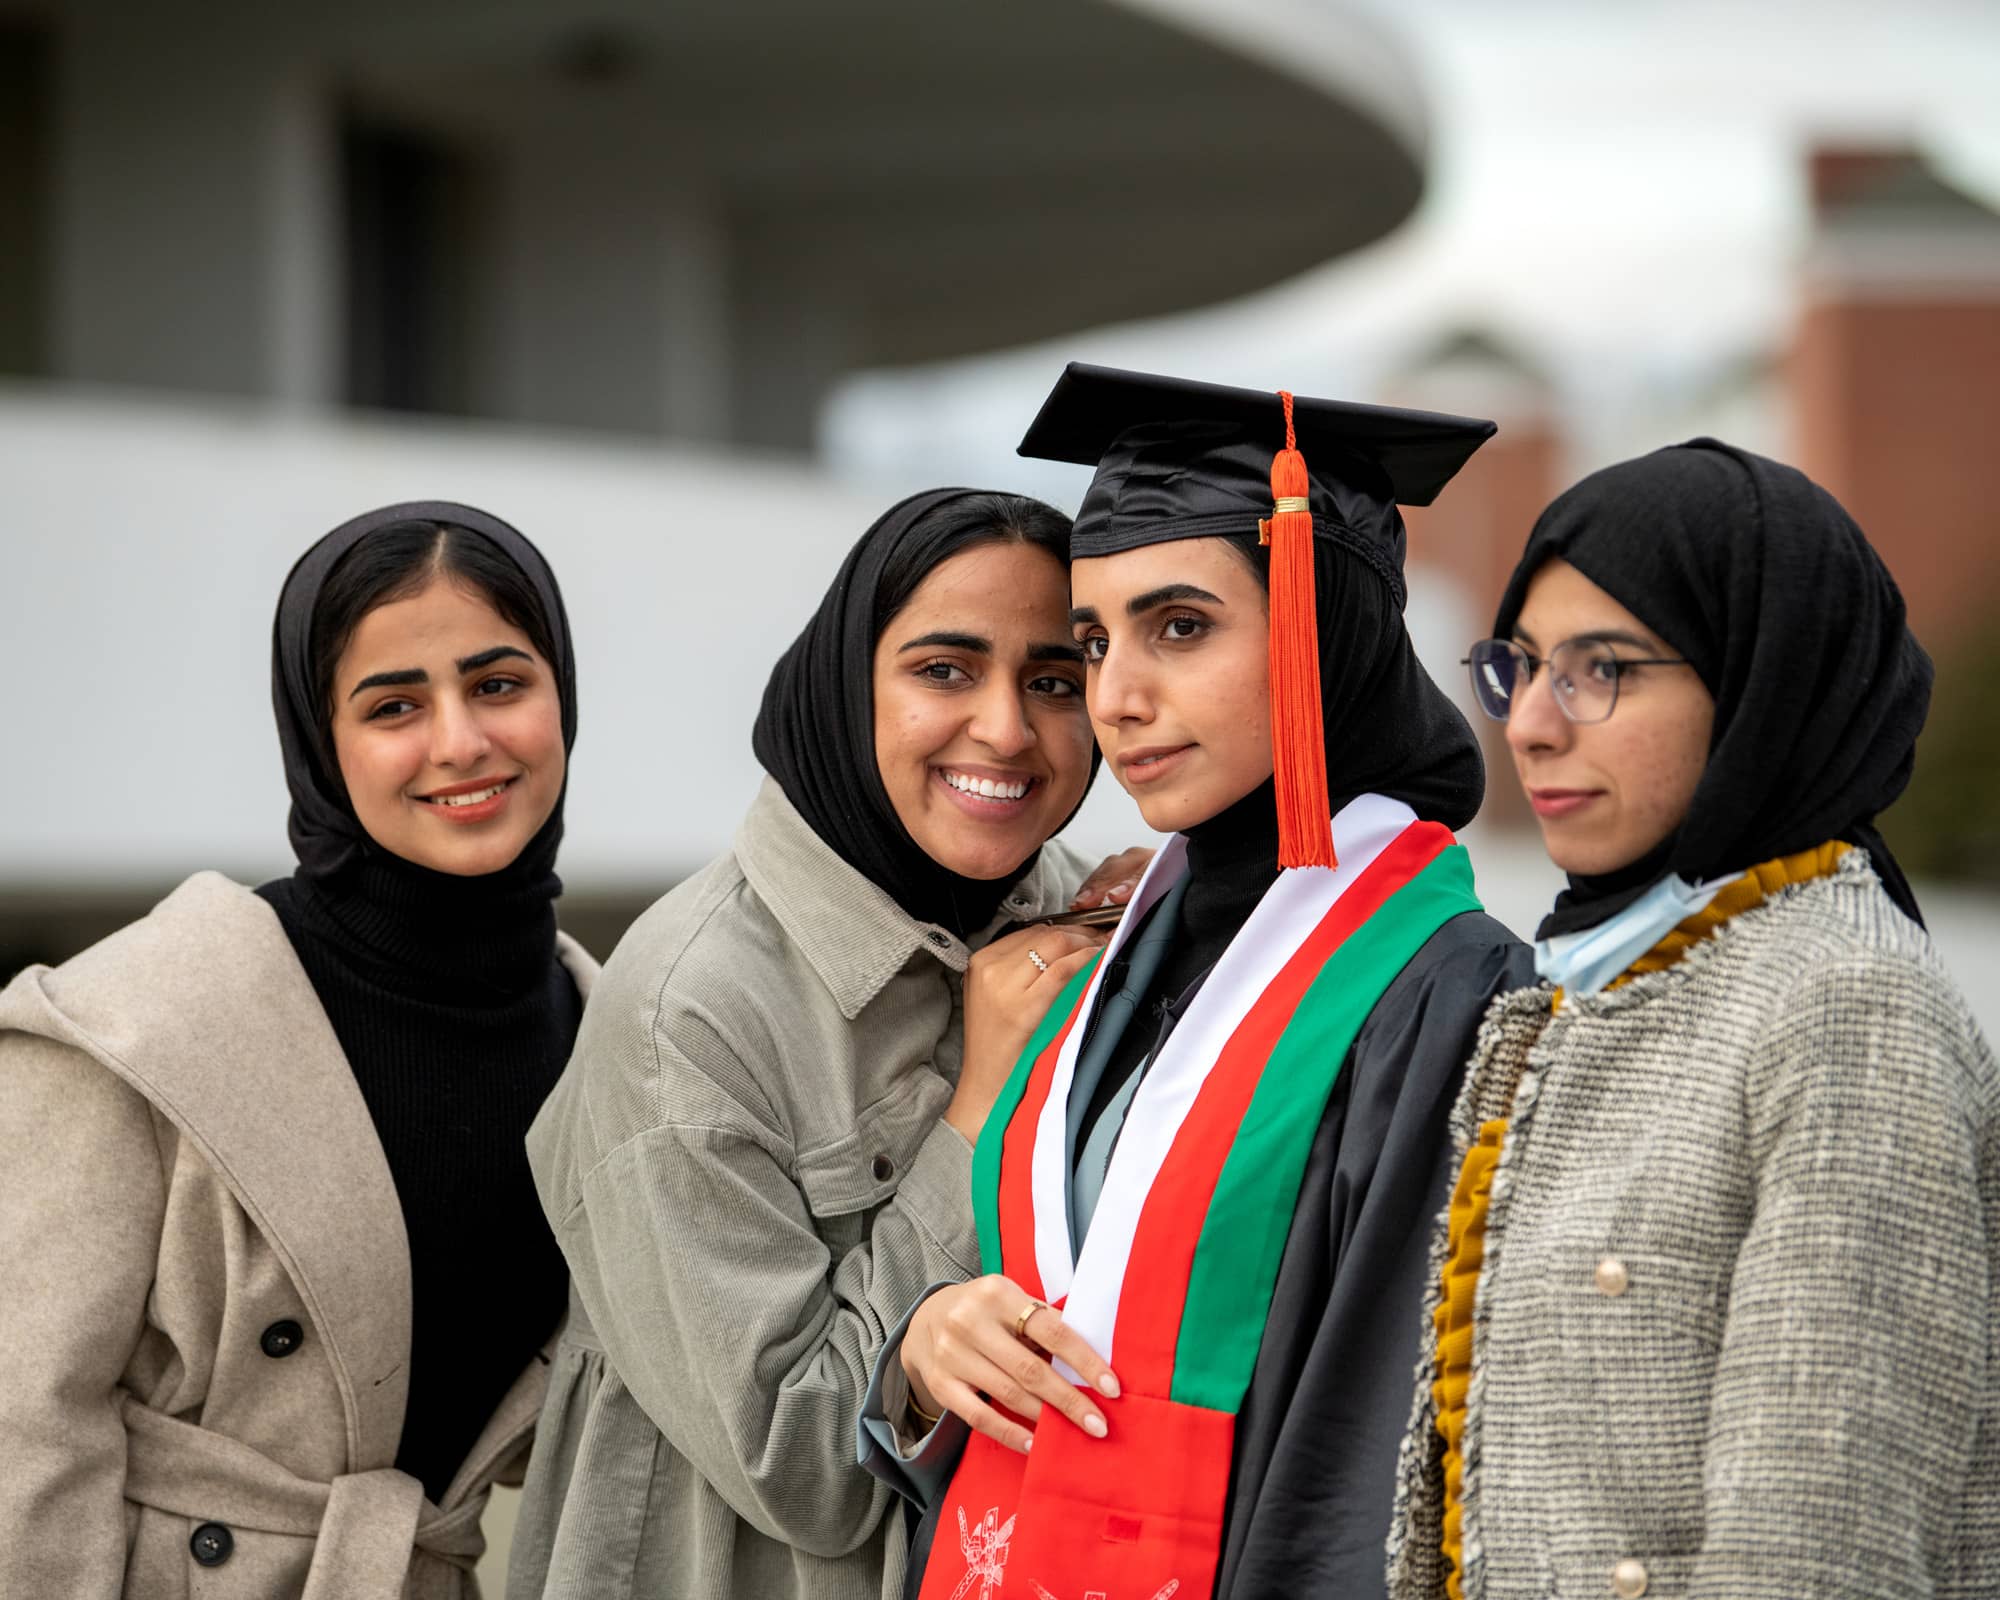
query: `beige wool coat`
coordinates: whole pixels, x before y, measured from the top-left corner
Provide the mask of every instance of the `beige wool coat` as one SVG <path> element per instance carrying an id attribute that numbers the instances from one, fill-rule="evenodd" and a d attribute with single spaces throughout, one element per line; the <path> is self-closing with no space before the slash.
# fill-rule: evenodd
<path id="1" fill-rule="evenodd" d="M 329 1023 L 271 908 L 247 889 L 206 872 L 188 880 L 148 916 L 59 967 L 27 969 L 0 996 L 0 1597 L 345 1600 L 454 1600 L 477 1593 L 469 1571 L 484 1547 L 479 1521 L 492 1482 L 521 1468 L 545 1383 L 546 1359 L 530 1362 L 436 1506 L 393 1464 L 404 1422 L 412 1308 L 408 1250 L 398 1197 L 366 1106 Z M 565 939 L 561 956 L 583 989 L 595 968 Z"/>

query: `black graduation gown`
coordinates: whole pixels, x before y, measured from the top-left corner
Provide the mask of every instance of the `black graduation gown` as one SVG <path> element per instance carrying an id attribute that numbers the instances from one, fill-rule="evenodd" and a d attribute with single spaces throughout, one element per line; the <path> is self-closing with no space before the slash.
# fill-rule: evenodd
<path id="1" fill-rule="evenodd" d="M 1237 1419 L 1231 1483 L 1216 1590 L 1217 1600 L 1287 1600 L 1299 1596 L 1368 1600 L 1386 1593 L 1386 1555 L 1398 1451 L 1408 1421 L 1413 1377 L 1430 1335 L 1420 1324 L 1433 1223 L 1448 1201 L 1452 1179 L 1449 1116 L 1485 1010 L 1495 995 L 1533 982 L 1532 952 L 1492 917 L 1469 911 L 1442 925 L 1385 991 L 1352 1044 L 1311 1150 L 1254 1374 Z M 917 1526 L 904 1596 L 916 1600 L 943 1500 L 940 1496 Z"/>

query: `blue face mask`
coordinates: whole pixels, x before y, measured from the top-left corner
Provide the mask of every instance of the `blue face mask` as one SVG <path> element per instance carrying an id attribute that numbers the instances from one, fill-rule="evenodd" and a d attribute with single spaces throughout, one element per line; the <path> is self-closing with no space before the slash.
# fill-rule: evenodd
<path id="1" fill-rule="evenodd" d="M 1588 995 L 1601 991 L 1681 921 L 1705 908 L 1731 879 L 1724 878 L 1694 885 L 1671 873 L 1631 904 L 1594 927 L 1536 942 L 1536 972 L 1571 995 Z"/>

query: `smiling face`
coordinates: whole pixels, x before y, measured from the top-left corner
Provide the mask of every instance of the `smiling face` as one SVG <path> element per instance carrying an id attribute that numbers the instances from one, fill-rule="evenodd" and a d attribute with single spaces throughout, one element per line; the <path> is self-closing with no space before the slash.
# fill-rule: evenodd
<path id="1" fill-rule="evenodd" d="M 967 878 L 988 880 L 1007 876 L 1033 855 L 1082 799 L 1090 774 L 1090 732 L 1083 708 L 1081 655 L 1067 637 L 1068 579 L 1060 562 L 1037 545 L 994 541 L 959 552 L 931 571 L 884 630 L 875 647 L 873 670 L 875 753 L 882 780 L 898 816 L 918 846 L 936 863 Z"/>
<path id="2" fill-rule="evenodd" d="M 1256 574 L 1224 539 L 1198 538 L 1166 542 L 1073 563 L 1071 578 L 1073 631 L 1088 661 L 1088 705 L 1096 737 L 1119 782 L 1134 797 L 1148 826 L 1163 832 L 1179 831 L 1215 816 L 1269 778 L 1273 771 L 1268 683 L 1268 597 Z"/>
<path id="3" fill-rule="evenodd" d="M 1615 705 L 1607 721 L 1585 724 L 1572 723 L 1556 705 L 1546 666 L 1518 694 L 1504 728 L 1518 776 L 1536 814 L 1548 854 L 1557 866 L 1572 874 L 1597 877 L 1639 861 L 1684 820 L 1708 759 L 1716 708 L 1699 675 L 1687 665 L 1647 665 L 1620 669 Z M 1511 637 L 1537 659 L 1568 640 L 1600 640 L 1621 657 L 1673 657 L 1679 654 L 1590 579 L 1564 561 L 1552 559 L 1532 579 Z"/>
<path id="4" fill-rule="evenodd" d="M 561 793 L 566 765 L 556 675 L 524 632 L 505 621 L 483 596 L 440 575 L 417 594 L 378 605 L 361 619 L 334 669 L 331 739 L 355 815 L 375 842 L 399 857 L 433 870 L 461 876 L 483 875 L 509 866 L 551 815 Z"/>

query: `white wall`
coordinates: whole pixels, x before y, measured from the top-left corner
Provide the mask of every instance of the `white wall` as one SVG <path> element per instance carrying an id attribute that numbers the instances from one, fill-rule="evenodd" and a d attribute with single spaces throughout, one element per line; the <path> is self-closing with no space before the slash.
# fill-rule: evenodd
<path id="1" fill-rule="evenodd" d="M 0 746 L 0 881 L 18 884 L 156 881 L 209 865 L 252 878 L 287 866 L 286 800 L 269 702 L 269 621 L 285 571 L 312 539 L 353 514 L 395 500 L 449 497 L 510 519 L 545 550 L 562 581 L 578 645 L 580 736 L 574 758 L 563 871 L 574 888 L 656 881 L 689 869 L 725 846 L 759 778 L 748 735 L 769 667 L 809 614 L 849 546 L 899 491 L 865 491 L 787 459 L 626 445 L 492 426 L 291 419 L 259 412 L 0 387 Z M 1137 831 L 1136 813 L 1109 781 L 1092 805 L 1091 837 L 1123 840 Z"/>

